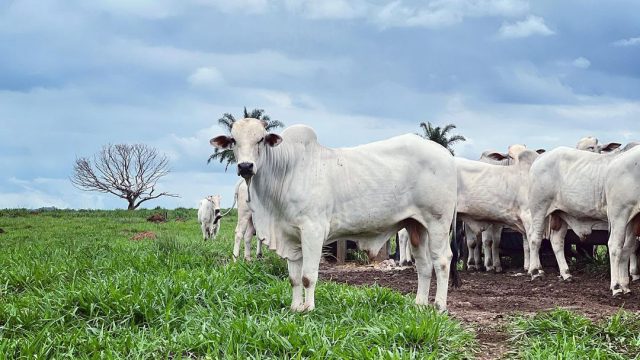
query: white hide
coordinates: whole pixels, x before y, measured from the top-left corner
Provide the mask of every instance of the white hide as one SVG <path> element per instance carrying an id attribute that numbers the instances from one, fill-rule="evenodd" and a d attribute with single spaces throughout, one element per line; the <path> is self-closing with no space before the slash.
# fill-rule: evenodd
<path id="1" fill-rule="evenodd" d="M 259 119 L 244 119 L 235 122 L 232 131 L 233 139 L 219 136 L 210 142 L 219 147 L 232 146 L 238 162 L 238 173 L 250 179 L 250 205 L 257 236 L 288 261 L 289 274 L 293 292 L 291 308 L 295 311 L 312 310 L 315 306 L 314 295 L 323 245 L 342 239 L 357 240 L 361 249 L 377 253 L 390 236 L 402 228 L 409 226 L 415 229 L 416 239 L 412 251 L 416 260 L 418 276 L 417 304 L 427 304 L 430 280 L 434 267 L 437 279 L 436 307 L 446 309 L 448 280 L 452 254 L 449 241 L 449 231 L 455 211 L 457 181 L 454 161 L 450 153 L 440 145 L 411 134 L 352 148 L 332 149 L 319 145 L 315 132 L 307 126 L 299 125 L 289 127 L 279 136 L 267 133 Z"/>
<path id="2" fill-rule="evenodd" d="M 413 262 L 413 257 L 411 251 L 411 247 L 409 235 L 408 231 L 405 229 L 401 229 L 398 233 L 398 247 L 397 251 L 399 251 L 399 266 L 407 266 Z"/>
<path id="3" fill-rule="evenodd" d="M 221 198 L 219 194 L 214 196 L 210 196 L 200 201 L 198 211 L 198 220 L 201 226 L 204 240 L 211 239 L 215 239 L 219 231 L 220 209 L 220 204 Z"/>

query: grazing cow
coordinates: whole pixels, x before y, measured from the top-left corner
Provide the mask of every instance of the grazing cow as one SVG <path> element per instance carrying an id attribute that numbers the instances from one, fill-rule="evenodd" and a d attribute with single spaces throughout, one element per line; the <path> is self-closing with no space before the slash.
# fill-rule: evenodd
<path id="1" fill-rule="evenodd" d="M 529 272 L 533 279 L 543 275 L 538 253 L 542 236 L 547 223 L 553 232 L 551 242 L 559 265 L 562 278 L 566 280 L 572 279 L 563 253 L 563 236 L 568 226 L 582 239 L 586 238 L 597 224 L 609 221 L 610 229 L 609 247 L 611 267 L 611 289 L 614 296 L 629 292 L 628 285 L 628 272 L 619 268 L 628 266 L 629 249 L 635 246 L 635 241 L 625 240 L 625 236 L 630 237 L 636 233 L 639 192 L 633 181 L 637 181 L 637 164 L 640 159 L 640 147 L 632 147 L 625 151 L 601 154 L 564 147 L 560 147 L 548 153 L 531 167 L 530 174 L 531 181 L 529 192 L 532 226 L 530 241 L 530 256 L 531 264 Z"/>
<path id="2" fill-rule="evenodd" d="M 489 229 L 492 241 L 485 241 L 485 266 L 487 270 L 502 271 L 499 255 L 499 234 L 504 226 L 510 227 L 526 236 L 530 225 L 530 217 L 527 194 L 528 185 L 528 172 L 531 165 L 538 156 L 537 152 L 519 146 L 513 148 L 513 159 L 514 164 L 509 166 L 492 164 L 460 158 L 456 158 L 456 162 L 458 174 L 458 216 L 465 224 L 467 244 L 469 250 L 468 269 L 480 268 L 480 233 Z M 508 157 L 498 153 L 489 153 L 486 157 L 499 161 L 503 161 Z M 525 269 L 529 266 L 527 242 L 523 240 Z"/>
<path id="3" fill-rule="evenodd" d="M 281 256 L 287 259 L 292 291 L 291 309 L 296 312 L 315 309 L 314 295 L 323 244 L 343 239 L 357 240 L 361 248 L 374 256 L 393 234 L 402 228 L 409 228 L 410 240 L 418 274 L 417 305 L 427 305 L 431 272 L 435 269 L 437 284 L 435 306 L 442 310 L 446 310 L 449 270 L 457 280 L 457 270 L 451 266 L 452 256 L 449 240 L 449 231 L 455 213 L 457 184 L 455 165 L 452 155 L 440 145 L 411 134 L 352 148 L 332 149 L 319 145 L 315 132 L 307 126 L 299 125 L 288 127 L 281 135 L 267 133 L 263 121 L 248 118 L 236 121 L 231 129 L 232 136 L 219 136 L 211 140 L 212 145 L 221 149 L 232 148 L 238 162 L 237 171 L 249 184 L 249 203 L 258 237 Z"/>
<path id="4" fill-rule="evenodd" d="M 209 196 L 199 202 L 198 216 L 198 220 L 201 224 L 201 228 L 204 240 L 213 239 L 217 236 L 219 229 L 219 220 L 221 219 L 220 210 L 220 204 L 221 198 L 220 195 Z"/>
<path id="5" fill-rule="evenodd" d="M 251 240 L 256 233 L 253 223 L 251 210 L 248 203 L 248 189 L 245 180 L 241 179 L 236 185 L 234 198 L 237 202 L 238 214 L 238 219 L 235 231 L 235 239 L 233 253 L 234 261 L 238 258 L 240 254 L 241 241 L 244 239 L 244 259 L 250 261 L 251 259 Z M 258 238 L 257 243 L 257 250 L 256 255 L 258 258 L 262 257 L 262 243 Z"/>

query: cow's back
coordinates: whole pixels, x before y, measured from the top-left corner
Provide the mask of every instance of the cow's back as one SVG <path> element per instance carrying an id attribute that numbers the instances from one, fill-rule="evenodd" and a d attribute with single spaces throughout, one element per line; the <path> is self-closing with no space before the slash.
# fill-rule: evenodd
<path id="1" fill-rule="evenodd" d="M 210 222 L 213 218 L 213 206 L 210 201 L 204 199 L 200 201 L 198 212 L 198 221 L 202 223 L 203 222 Z"/>

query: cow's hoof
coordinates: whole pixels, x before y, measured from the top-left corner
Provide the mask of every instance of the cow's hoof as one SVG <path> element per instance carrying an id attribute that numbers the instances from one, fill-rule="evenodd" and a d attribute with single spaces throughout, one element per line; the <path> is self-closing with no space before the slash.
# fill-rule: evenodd
<path id="1" fill-rule="evenodd" d="M 264 257 L 262 253 L 258 254 L 256 256 L 257 259 L 263 259 Z"/>
<path id="2" fill-rule="evenodd" d="M 403 261 L 399 263 L 399 267 L 404 267 L 408 266 L 408 262 L 404 261 Z"/>
<path id="3" fill-rule="evenodd" d="M 293 312 L 303 312 L 305 311 L 305 307 L 304 304 L 300 304 L 294 305 L 293 303 L 290 307 L 290 310 Z"/>
<path id="4" fill-rule="evenodd" d="M 250 257 L 244 257 L 244 260 L 248 262 L 251 262 L 252 260 L 252 258 Z"/>
<path id="5" fill-rule="evenodd" d="M 636 281 L 640 280 L 640 275 L 637 275 L 631 274 L 631 280 L 632 282 L 636 282 Z"/>
<path id="6" fill-rule="evenodd" d="M 448 315 L 448 311 L 446 307 L 446 305 L 435 304 L 435 307 L 438 312 L 442 314 Z"/>
<path id="7" fill-rule="evenodd" d="M 417 297 L 415 301 L 415 304 L 418 306 L 427 306 L 428 304 L 428 300 L 425 296 L 425 298 L 421 297 Z"/>
<path id="8" fill-rule="evenodd" d="M 568 277 L 563 278 L 563 281 L 569 283 L 575 282 L 574 281 L 574 280 L 573 276 L 569 275 L 566 276 Z"/>
<path id="9" fill-rule="evenodd" d="M 622 297 L 623 293 L 622 287 L 618 284 L 617 284 L 613 287 L 612 291 L 612 295 L 614 298 L 618 298 Z"/>
<path id="10" fill-rule="evenodd" d="M 544 275 L 545 276 L 543 271 L 539 269 L 535 269 L 530 272 L 531 277 L 531 280 L 534 281 L 540 279 L 540 280 L 544 279 Z"/>
<path id="11" fill-rule="evenodd" d="M 486 266 L 486 271 L 489 272 L 494 271 L 495 268 L 491 266 L 487 267 Z"/>
<path id="12" fill-rule="evenodd" d="M 467 271 L 476 271 L 477 269 L 478 268 L 474 265 L 468 265 L 467 269 L 469 270 Z"/>
<path id="13" fill-rule="evenodd" d="M 495 267 L 495 273 L 502 273 L 503 271 L 502 267 L 498 266 L 499 267 Z"/>

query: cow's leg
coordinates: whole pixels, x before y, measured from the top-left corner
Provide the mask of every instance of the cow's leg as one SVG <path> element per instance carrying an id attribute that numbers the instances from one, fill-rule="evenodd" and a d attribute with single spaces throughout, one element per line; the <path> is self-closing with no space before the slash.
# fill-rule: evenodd
<path id="1" fill-rule="evenodd" d="M 399 264 L 401 266 L 407 266 L 409 262 L 408 258 L 409 252 L 409 242 L 407 238 L 403 236 L 399 236 L 398 246 L 399 256 L 400 257 Z"/>
<path id="2" fill-rule="evenodd" d="M 311 311 L 315 309 L 315 289 L 318 277 L 318 272 L 322 253 L 322 249 L 325 238 L 324 232 L 319 227 L 309 224 L 308 226 L 304 226 L 301 235 L 303 259 L 303 267 L 302 280 L 305 292 L 304 310 Z"/>
<path id="3" fill-rule="evenodd" d="M 439 221 L 431 221 L 428 225 L 428 238 L 425 239 L 428 243 L 429 254 L 435 271 L 437 283 L 435 301 L 436 308 L 441 311 L 446 311 L 450 267 L 453 254 L 450 247 L 449 234 L 449 229 L 448 225 L 444 225 Z"/>
<path id="4" fill-rule="evenodd" d="M 640 280 L 640 271 L 638 267 L 638 255 L 637 251 L 638 247 L 638 242 L 635 238 L 634 240 L 635 244 L 635 250 L 631 253 L 630 258 L 630 266 L 631 280 L 634 282 Z"/>
<path id="5" fill-rule="evenodd" d="M 467 235 L 466 240 L 467 238 L 468 258 L 467 262 L 468 264 L 468 270 L 472 271 L 480 269 L 480 265 L 481 261 L 480 256 L 480 245 L 478 239 L 478 234 L 474 231 L 467 227 Z"/>
<path id="6" fill-rule="evenodd" d="M 257 244 L 256 257 L 258 258 L 262 258 L 263 256 L 262 249 L 262 245 L 263 245 L 261 240 L 256 237 Z"/>
<path id="7" fill-rule="evenodd" d="M 500 244 L 501 240 L 502 226 L 494 225 L 489 229 L 492 240 L 492 245 L 491 249 L 492 253 L 492 258 L 494 270 L 497 273 L 501 273 L 502 269 L 500 257 Z"/>
<path id="8" fill-rule="evenodd" d="M 407 265 L 412 265 L 414 261 L 414 260 L 411 249 L 411 245 L 409 241 L 406 241 L 405 244 L 405 258 L 407 262 Z"/>
<path id="9" fill-rule="evenodd" d="M 626 238 L 622 250 L 620 257 L 619 274 L 619 281 L 622 288 L 623 294 L 627 294 L 631 293 L 629 286 L 630 279 L 629 276 L 630 260 L 633 253 L 634 255 L 636 248 L 636 238 L 632 231 L 631 226 L 627 226 Z"/>
<path id="10" fill-rule="evenodd" d="M 544 213 L 540 213 L 536 214 L 533 214 L 532 218 L 531 233 L 528 237 L 529 253 L 529 263 L 528 272 L 532 279 L 533 280 L 544 276 L 544 272 L 540 260 L 539 253 L 543 235 L 545 222 L 545 218 Z"/>
<path id="11" fill-rule="evenodd" d="M 244 236 L 246 230 L 247 224 L 247 220 L 245 219 L 239 218 L 238 221 L 235 231 L 234 243 L 233 256 L 234 262 L 238 258 L 240 254 L 240 250 L 241 242 Z"/>
<path id="12" fill-rule="evenodd" d="M 203 240 L 207 241 L 207 228 L 205 223 L 203 223 L 205 222 L 201 223 L 201 229 L 203 237 Z"/>
<path id="13" fill-rule="evenodd" d="M 289 277 L 292 288 L 292 300 L 290 308 L 292 311 L 299 312 L 304 311 L 303 286 L 302 277 L 303 259 L 301 258 L 297 260 L 293 260 L 287 259 L 288 269 L 289 273 Z"/>
<path id="14" fill-rule="evenodd" d="M 217 223 L 213 225 L 213 234 L 212 236 L 214 240 L 217 236 L 219 231 L 220 226 L 219 223 Z"/>
<path id="15" fill-rule="evenodd" d="M 608 244 L 610 261 L 610 275 L 611 279 L 610 288 L 614 297 L 622 296 L 623 290 L 620 281 L 620 259 L 625 239 L 626 231 L 626 223 L 625 219 L 619 220 L 619 218 L 611 217 L 609 218 L 613 220 L 610 222 L 611 228 Z M 626 263 L 625 265 L 625 273 L 626 271 Z"/>
<path id="16" fill-rule="evenodd" d="M 253 221 L 249 220 L 246 227 L 245 231 L 243 235 L 244 241 L 244 254 L 245 260 L 250 261 L 251 259 L 251 241 L 255 232 L 254 226 L 253 225 Z"/>
<path id="17" fill-rule="evenodd" d="M 492 252 L 493 240 L 491 231 L 493 230 L 493 226 L 491 226 L 481 233 L 483 253 L 484 257 L 484 266 L 486 271 L 493 271 L 494 269 L 492 259 Z"/>
<path id="18" fill-rule="evenodd" d="M 523 267 L 524 271 L 528 271 L 528 270 L 530 266 L 530 250 L 528 237 L 525 235 L 523 235 Z"/>
<path id="19" fill-rule="evenodd" d="M 567 223 L 558 217 L 556 220 L 560 222 L 559 226 L 556 230 L 552 228 L 550 236 L 550 239 L 554 253 L 559 269 L 561 277 L 566 281 L 571 281 L 572 279 L 566 259 L 565 255 L 564 250 L 565 237 L 568 229 Z"/>
<path id="20" fill-rule="evenodd" d="M 415 260 L 416 271 L 418 276 L 418 285 L 415 303 L 418 305 L 427 305 L 430 287 L 431 278 L 433 270 L 433 265 L 432 260 L 429 254 L 427 254 L 428 249 L 427 238 L 427 233 L 425 228 L 418 224 L 412 224 L 412 230 L 408 229 L 410 238 L 411 252 Z"/>

